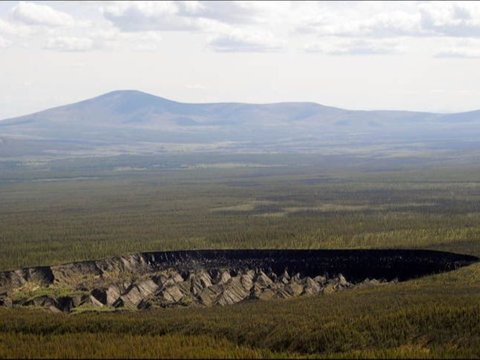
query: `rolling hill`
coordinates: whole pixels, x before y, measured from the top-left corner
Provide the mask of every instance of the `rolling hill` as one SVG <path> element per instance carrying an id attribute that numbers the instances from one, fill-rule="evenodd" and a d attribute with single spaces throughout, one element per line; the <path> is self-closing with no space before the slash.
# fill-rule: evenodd
<path id="1" fill-rule="evenodd" d="M 123 90 L 112 92 L 83 101 L 15 118 L 0 121 L 0 157 L 31 154 L 87 151 L 100 146 L 115 151 L 136 151 L 140 148 L 146 151 L 168 151 L 178 149 L 180 143 L 182 151 L 219 149 L 241 151 L 314 151 L 319 147 L 328 145 L 332 147 L 357 145 L 368 146 L 396 143 L 419 143 L 442 144 L 474 141 L 480 133 L 480 111 L 452 114 L 442 114 L 402 111 L 354 111 L 305 102 L 290 102 L 267 104 L 223 103 L 195 104 L 181 103 L 134 90 Z"/>

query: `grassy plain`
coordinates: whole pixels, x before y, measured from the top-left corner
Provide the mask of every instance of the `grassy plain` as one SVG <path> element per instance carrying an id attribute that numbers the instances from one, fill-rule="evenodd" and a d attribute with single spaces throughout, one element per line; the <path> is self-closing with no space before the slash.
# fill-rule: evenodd
<path id="1" fill-rule="evenodd" d="M 0 270 L 97 258 L 140 251 L 214 248 L 429 248 L 480 256 L 480 167 L 477 163 L 437 159 L 372 159 L 361 157 L 302 155 L 207 155 L 147 156 L 80 159 L 43 162 L 0 161 Z M 457 271 L 394 285 L 341 292 L 326 296 L 280 301 L 246 303 L 229 307 L 169 309 L 142 312 L 84 313 L 71 315 L 53 314 L 39 310 L 0 309 L 0 357 L 248 357 L 252 358 L 267 357 L 480 357 L 480 265 L 474 265 Z"/>
<path id="2" fill-rule="evenodd" d="M 60 263 L 141 251 L 204 248 L 331 248 L 416 247 L 448 250 L 480 255 L 480 171 L 480 167 L 397 166 L 386 169 L 352 164 L 341 167 L 342 158 L 323 163 L 312 157 L 301 158 L 293 165 L 294 159 L 277 156 L 231 159 L 228 164 L 241 162 L 278 165 L 273 167 L 190 168 L 195 161 L 204 163 L 206 159 L 155 159 L 147 158 L 94 160 L 73 162 L 67 161 L 0 172 L 0 269 L 11 269 L 25 266 Z M 129 161 L 132 168 L 142 168 L 146 170 L 116 170 L 123 165 L 122 161 Z M 219 157 L 218 162 L 225 163 L 225 159 Z"/>

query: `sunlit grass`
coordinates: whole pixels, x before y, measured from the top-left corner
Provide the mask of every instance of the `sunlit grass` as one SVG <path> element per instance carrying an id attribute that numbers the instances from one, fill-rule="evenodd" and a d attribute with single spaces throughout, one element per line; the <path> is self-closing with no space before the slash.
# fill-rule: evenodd
<path id="1" fill-rule="evenodd" d="M 206 162 L 204 157 L 194 155 L 190 158 L 164 159 L 167 163 L 158 168 L 159 160 L 145 157 L 133 164 L 129 159 L 94 160 L 90 159 L 38 165 L 27 172 L 14 166 L 0 173 L 0 269 L 11 269 L 23 266 L 48 265 L 143 251 L 219 248 L 430 248 L 480 256 L 480 169 L 473 166 L 437 167 L 405 167 L 393 172 L 364 168 L 330 168 L 318 165 L 312 157 L 259 157 L 257 162 L 290 166 L 224 168 L 216 165 L 187 169 Z M 476 264 L 459 270 L 392 285 L 370 288 L 359 288 L 326 296 L 246 303 L 227 307 L 160 309 L 137 312 L 106 311 L 98 312 L 87 306 L 72 314 L 55 314 L 42 310 L 0 308 L 0 357 L 116 357 L 206 357 L 257 358 L 268 357 L 383 358 L 480 358 L 480 265 Z M 68 181 L 32 182 L 28 179 L 68 177 Z M 26 288 L 16 295 L 29 298 L 39 289 Z M 147 169 L 141 172 L 113 171 L 122 166 Z M 221 164 L 239 162 L 220 156 L 216 161 Z M 63 290 L 52 288 L 44 291 L 61 294 Z M 255 162 L 245 154 L 243 161 L 250 164 Z"/>

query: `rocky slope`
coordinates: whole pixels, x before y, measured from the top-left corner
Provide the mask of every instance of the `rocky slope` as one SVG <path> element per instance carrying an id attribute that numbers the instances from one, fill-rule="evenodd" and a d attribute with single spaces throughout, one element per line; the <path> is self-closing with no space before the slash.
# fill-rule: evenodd
<path id="1" fill-rule="evenodd" d="M 143 309 L 151 307 L 228 305 L 255 299 L 263 300 L 325 294 L 360 286 L 381 284 L 453 269 L 478 261 L 475 257 L 434 251 L 396 250 L 204 250 L 145 253 L 94 261 L 87 261 L 48 267 L 36 267 L 0 273 L 0 306 L 36 306 L 47 307 L 54 311 L 69 311 L 83 309 Z"/>

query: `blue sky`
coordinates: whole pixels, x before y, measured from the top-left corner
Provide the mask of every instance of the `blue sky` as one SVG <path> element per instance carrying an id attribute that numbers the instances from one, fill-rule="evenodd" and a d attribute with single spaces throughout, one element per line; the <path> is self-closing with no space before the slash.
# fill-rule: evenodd
<path id="1" fill-rule="evenodd" d="M 480 3 L 474 2 L 245 2 L 95 2 L 0 2 L 0 82 L 4 90 L 0 93 L 0 118 L 14 116 L 86 98 L 116 89 L 137 89 L 179 101 L 198 102 L 238 101 L 259 103 L 283 101 L 313 101 L 327 105 L 356 109 L 396 109 L 447 112 L 480 109 Z"/>

